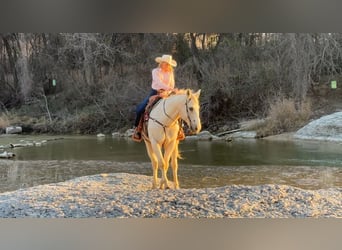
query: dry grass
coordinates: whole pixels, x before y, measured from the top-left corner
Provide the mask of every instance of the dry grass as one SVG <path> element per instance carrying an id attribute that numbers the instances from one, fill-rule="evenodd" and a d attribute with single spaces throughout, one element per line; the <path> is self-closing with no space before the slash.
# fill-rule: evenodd
<path id="1" fill-rule="evenodd" d="M 10 122 L 7 115 L 6 114 L 2 114 L 0 117 L 0 128 L 3 129 L 4 129 L 10 125 Z"/>
<path id="2" fill-rule="evenodd" d="M 46 120 L 45 122 L 43 118 L 35 118 L 27 116 L 20 115 L 16 113 L 14 113 L 9 112 L 9 113 L 0 115 L 0 129 L 4 129 L 7 127 L 17 125 L 21 126 L 32 127 L 38 125 L 46 124 Z"/>
<path id="3" fill-rule="evenodd" d="M 252 119 L 254 120 L 250 120 L 242 121 L 239 123 L 240 129 L 247 131 L 257 131 L 265 126 L 265 120 L 263 119 Z"/>
<path id="4" fill-rule="evenodd" d="M 310 101 L 305 101 L 300 105 L 296 105 L 296 102 L 292 99 L 287 99 L 283 98 L 271 104 L 267 118 L 265 119 L 264 126 L 260 127 L 257 132 L 258 137 L 263 137 L 282 133 L 287 132 L 292 132 L 303 126 L 309 119 L 312 113 Z"/>

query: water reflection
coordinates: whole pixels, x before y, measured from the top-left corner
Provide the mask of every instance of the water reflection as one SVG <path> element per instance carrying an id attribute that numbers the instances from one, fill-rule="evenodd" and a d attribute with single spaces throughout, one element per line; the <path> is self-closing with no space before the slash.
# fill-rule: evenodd
<path id="1" fill-rule="evenodd" d="M 139 173 L 147 175 L 150 174 L 150 165 L 147 163 L 140 164 L 132 162 L 128 162 L 124 163 L 120 162 L 104 161 L 79 161 L 71 160 L 61 161 L 57 160 L 31 161 L 26 161 L 0 160 L 0 192 L 8 191 L 44 184 L 60 182 L 82 176 L 104 173 L 126 172 L 129 173 Z"/>
<path id="2" fill-rule="evenodd" d="M 236 184 L 252 185 L 269 184 L 285 184 L 310 189 L 316 189 L 342 186 L 342 161 L 339 156 L 342 149 L 341 144 L 296 141 L 292 142 L 273 142 L 261 140 L 251 140 L 247 141 L 221 142 L 197 141 L 181 142 L 180 147 L 181 153 L 184 159 L 179 161 L 179 176 L 181 187 L 186 188 L 192 188 L 213 187 Z M 8 191 L 36 185 L 63 181 L 81 176 L 104 173 L 124 172 L 151 175 L 152 173 L 149 161 L 143 144 L 120 138 L 116 139 L 106 137 L 99 139 L 95 137 L 71 137 L 49 142 L 39 147 L 14 148 L 17 156 L 15 160 L 0 160 L 0 192 Z"/>

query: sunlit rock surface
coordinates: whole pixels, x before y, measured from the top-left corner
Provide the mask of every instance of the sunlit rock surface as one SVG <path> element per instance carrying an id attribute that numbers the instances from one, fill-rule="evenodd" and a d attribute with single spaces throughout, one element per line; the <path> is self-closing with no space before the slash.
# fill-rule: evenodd
<path id="1" fill-rule="evenodd" d="M 325 116 L 311 122 L 304 127 L 299 130 L 294 134 L 294 138 L 301 139 L 319 140 L 332 141 L 342 142 L 342 112 L 338 112 Z"/>

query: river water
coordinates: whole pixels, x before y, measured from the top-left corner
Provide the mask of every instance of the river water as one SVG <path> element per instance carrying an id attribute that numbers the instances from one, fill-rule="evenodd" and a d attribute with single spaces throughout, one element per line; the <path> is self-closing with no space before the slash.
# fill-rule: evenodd
<path id="1" fill-rule="evenodd" d="M 342 144 L 338 143 L 299 141 L 272 141 L 258 139 L 260 140 L 237 140 L 232 142 L 218 141 L 194 141 L 186 140 L 180 143 L 180 149 L 183 159 L 179 159 L 179 180 L 182 188 L 194 188 L 213 187 L 236 184 L 250 185 L 271 184 L 284 184 L 309 189 L 316 189 L 342 186 Z M 107 137 L 99 139 L 95 136 L 23 136 L 19 135 L 11 137 L 0 137 L 0 145 L 5 145 L 9 143 L 24 143 L 34 141 L 40 142 L 44 140 L 59 139 L 43 143 L 39 146 L 20 147 L 8 150 L 17 154 L 14 160 L 0 160 L 0 192 L 4 192 L 37 185 L 63 181 L 81 176 L 105 173 L 125 172 L 139 174 L 152 175 L 152 169 L 143 143 L 137 143 L 128 139 Z"/>

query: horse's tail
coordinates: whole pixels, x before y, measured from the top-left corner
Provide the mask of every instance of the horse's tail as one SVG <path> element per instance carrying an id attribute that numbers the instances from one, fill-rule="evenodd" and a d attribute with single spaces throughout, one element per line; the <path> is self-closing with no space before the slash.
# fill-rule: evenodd
<path id="1" fill-rule="evenodd" d="M 183 159 L 183 158 L 179 151 L 178 152 L 177 158 L 179 159 Z"/>
<path id="2" fill-rule="evenodd" d="M 179 149 L 178 145 L 179 141 L 177 141 L 177 148 L 176 146 L 177 153 L 177 157 L 176 155 L 177 159 L 183 159 L 183 158 Z"/>

